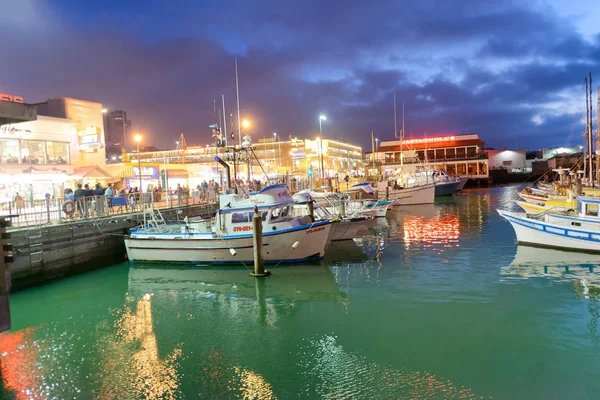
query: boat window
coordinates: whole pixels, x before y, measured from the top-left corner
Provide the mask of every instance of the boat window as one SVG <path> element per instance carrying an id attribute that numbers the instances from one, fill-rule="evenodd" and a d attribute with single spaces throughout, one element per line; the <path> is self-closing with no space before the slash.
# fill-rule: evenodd
<path id="1" fill-rule="evenodd" d="M 586 204 L 586 215 L 591 216 L 598 216 L 598 204 Z"/>
<path id="2" fill-rule="evenodd" d="M 280 217 L 286 217 L 288 215 L 289 211 L 289 206 L 287 207 L 282 208 Z"/>
<path id="3" fill-rule="evenodd" d="M 251 222 L 252 217 L 250 212 L 246 212 L 244 213 L 232 213 L 232 223 L 246 223 Z"/>
<path id="4" fill-rule="evenodd" d="M 263 222 L 265 222 L 268 214 L 268 211 L 264 211 L 262 214 L 262 218 L 261 216 Z"/>
<path id="5" fill-rule="evenodd" d="M 281 213 L 281 209 L 279 208 L 273 208 L 271 212 L 271 217 L 272 219 L 279 218 Z"/>

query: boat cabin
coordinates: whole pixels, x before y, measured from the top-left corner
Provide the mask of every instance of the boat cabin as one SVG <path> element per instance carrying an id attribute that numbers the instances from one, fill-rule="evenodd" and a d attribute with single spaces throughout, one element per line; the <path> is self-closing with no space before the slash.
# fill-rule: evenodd
<path id="1" fill-rule="evenodd" d="M 600 219 L 599 216 L 600 202 L 600 198 L 596 197 L 579 196 L 577 197 L 578 203 L 578 213 L 581 217 L 590 218 Z"/>

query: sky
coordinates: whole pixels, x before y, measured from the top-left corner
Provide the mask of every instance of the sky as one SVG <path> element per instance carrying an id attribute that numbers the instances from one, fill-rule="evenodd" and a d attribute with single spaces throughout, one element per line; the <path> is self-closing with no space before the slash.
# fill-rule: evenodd
<path id="1" fill-rule="evenodd" d="M 586 114 L 584 76 L 593 73 L 594 118 L 600 77 L 600 8 L 594 0 L 481 1 L 381 0 L 372 2 L 348 0 L 260 1 L 107 0 L 97 1 L 61 0 L 0 0 L 0 23 L 4 32 L 0 41 L 0 92 L 23 96 L 30 104 L 54 97 L 71 97 L 100 102 L 109 110 L 126 109 L 135 131 L 141 133 L 149 146 L 172 147 L 182 132 L 188 144 L 205 145 L 212 141 L 209 125 L 213 123 L 213 100 L 220 104 L 224 94 L 227 114 L 237 115 L 234 59 L 238 59 L 240 110 L 252 124 L 248 131 L 254 141 L 274 135 L 313 138 L 319 136 L 319 114 L 328 116 L 322 127 L 324 138 L 343 138 L 371 150 L 371 131 L 382 141 L 394 139 L 393 95 L 397 98 L 399 116 L 404 102 L 406 138 L 477 132 L 489 148 L 534 148 L 582 145 Z"/>

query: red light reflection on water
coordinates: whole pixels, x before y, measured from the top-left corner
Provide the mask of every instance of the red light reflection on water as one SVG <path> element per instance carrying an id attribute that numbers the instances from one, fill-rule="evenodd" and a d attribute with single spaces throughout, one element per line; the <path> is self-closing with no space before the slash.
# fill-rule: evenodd
<path id="1" fill-rule="evenodd" d="M 4 333 L 0 335 L 0 365 L 2 372 L 2 382 L 6 390 L 14 391 L 17 399 L 42 399 L 46 397 L 38 391 L 40 371 L 36 366 L 37 360 L 38 347 L 34 345 L 31 336 L 33 331 L 30 327 L 26 329 L 9 333 Z"/>
<path id="2" fill-rule="evenodd" d="M 407 249 L 411 246 L 420 246 L 426 248 L 446 248 L 459 247 L 460 225 L 458 215 L 447 214 L 440 216 L 433 217 L 413 216 L 406 216 L 403 221 L 404 238 L 405 246 Z"/>

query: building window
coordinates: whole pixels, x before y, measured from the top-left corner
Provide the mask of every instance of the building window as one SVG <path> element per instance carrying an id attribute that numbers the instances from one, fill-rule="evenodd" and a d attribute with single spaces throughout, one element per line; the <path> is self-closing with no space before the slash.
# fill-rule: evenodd
<path id="1" fill-rule="evenodd" d="M 466 164 L 462 163 L 458 163 L 460 164 L 457 164 L 457 175 L 466 175 L 467 173 L 467 171 Z"/>
<path id="2" fill-rule="evenodd" d="M 478 174 L 481 175 L 486 175 L 488 174 L 487 167 L 487 163 L 484 162 L 480 162 L 478 165 Z"/>
<path id="3" fill-rule="evenodd" d="M 466 151 L 464 147 L 459 147 L 461 148 L 456 148 L 456 157 L 459 158 L 465 158 L 466 155 Z"/>
<path id="4" fill-rule="evenodd" d="M 448 174 L 448 175 L 452 176 L 456 175 L 456 164 L 447 164 L 446 167 L 446 171 Z"/>
<path id="5" fill-rule="evenodd" d="M 47 164 L 70 164 L 69 147 L 69 143 L 65 142 L 46 142 L 47 160 Z"/>
<path id="6" fill-rule="evenodd" d="M 469 177 L 470 176 L 477 175 L 477 163 L 468 163 L 467 168 Z"/>
<path id="7" fill-rule="evenodd" d="M 444 159 L 445 157 L 445 150 L 443 149 L 438 149 L 435 151 L 435 155 L 436 159 Z"/>
<path id="8" fill-rule="evenodd" d="M 31 140 L 33 141 L 29 141 L 29 152 L 30 160 L 29 160 L 31 164 L 45 164 L 45 153 L 46 155 L 44 143 L 43 141 L 35 141 Z"/>
<path id="9" fill-rule="evenodd" d="M 19 163 L 19 140 L 4 139 L 0 139 L 0 163 L 15 164 Z"/>
<path id="10" fill-rule="evenodd" d="M 416 152 L 417 156 L 420 161 L 424 161 L 425 159 L 425 152 L 422 150 L 420 150 Z"/>
<path id="11" fill-rule="evenodd" d="M 475 157 L 477 153 L 477 147 L 475 146 L 471 146 L 467 147 L 467 156 L 470 157 Z"/>
<path id="12" fill-rule="evenodd" d="M 455 158 L 455 148 L 450 148 L 446 149 L 446 158 L 451 159 Z"/>
<path id="13" fill-rule="evenodd" d="M 429 160 L 434 160 L 435 158 L 435 151 L 433 150 L 427 150 L 426 159 Z"/>

